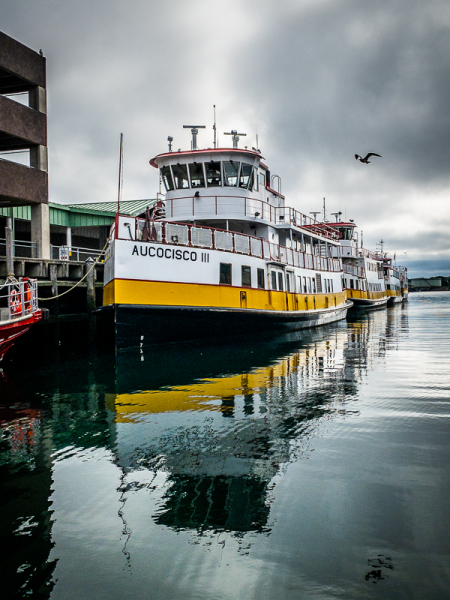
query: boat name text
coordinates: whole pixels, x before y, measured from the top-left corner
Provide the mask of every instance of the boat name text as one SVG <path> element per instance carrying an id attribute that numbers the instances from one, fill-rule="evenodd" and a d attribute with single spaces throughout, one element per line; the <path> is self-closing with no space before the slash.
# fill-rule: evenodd
<path id="1" fill-rule="evenodd" d="M 134 245 L 131 256 L 136 255 L 180 260 L 197 262 L 197 252 L 194 251 L 159 247 L 157 248 L 153 246 L 140 246 Z"/>

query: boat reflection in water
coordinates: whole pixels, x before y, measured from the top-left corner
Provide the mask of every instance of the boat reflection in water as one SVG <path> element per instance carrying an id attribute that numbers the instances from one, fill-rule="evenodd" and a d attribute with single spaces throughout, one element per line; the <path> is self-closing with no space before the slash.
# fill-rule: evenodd
<path id="1" fill-rule="evenodd" d="M 386 312 L 377 312 L 358 320 L 349 330 L 346 323 L 310 331 L 306 339 L 303 331 L 301 345 L 292 337 L 258 348 L 249 344 L 236 348 L 200 347 L 177 351 L 167 349 L 147 354 L 142 350 L 130 380 L 132 357 L 120 356 L 117 365 L 117 393 L 106 395 L 106 407 L 116 415 L 115 457 L 123 473 L 122 489 L 125 502 L 127 492 L 141 489 L 142 471 L 150 472 L 151 490 L 159 488 L 160 498 L 154 521 L 177 530 L 194 529 L 200 534 L 206 531 L 226 531 L 234 533 L 270 531 L 270 506 L 275 477 L 289 462 L 309 455 L 311 437 L 316 435 L 332 417 L 358 413 L 352 404 L 365 371 L 371 362 L 384 355 L 388 318 Z M 186 384 L 164 386 L 160 379 L 168 367 L 179 380 L 184 376 L 178 370 L 185 370 Z"/>
<path id="2" fill-rule="evenodd" d="M 376 364 L 384 362 L 387 349 L 395 349 L 400 334 L 407 329 L 406 313 L 401 306 L 360 316 L 353 322 L 340 322 L 307 332 L 299 342 L 295 333 L 268 343 L 239 342 L 233 345 L 169 347 L 122 354 L 115 358 L 82 359 L 50 364 L 44 369 L 17 376 L 17 386 L 5 379 L 2 386 L 0 458 L 4 485 L 3 529 L 10 551 L 6 566 L 12 577 L 11 590 L 49 598 L 55 584 L 61 597 L 86 597 L 86 589 L 106 589 L 109 597 L 145 597 L 146 585 L 165 586 L 161 597 L 179 597 L 180 588 L 169 589 L 165 568 L 176 557 L 177 569 L 201 559 L 192 557 L 193 544 L 208 547 L 214 538 L 218 547 L 225 538 L 236 540 L 238 556 L 249 553 L 256 539 L 270 539 L 279 509 L 272 510 L 284 472 L 289 464 L 312 455 L 317 437 L 324 434 L 335 418 L 353 418 L 358 411 L 359 388 Z M 124 570 L 139 576 L 125 582 Z M 187 546 L 183 543 L 182 532 L 188 533 Z"/>

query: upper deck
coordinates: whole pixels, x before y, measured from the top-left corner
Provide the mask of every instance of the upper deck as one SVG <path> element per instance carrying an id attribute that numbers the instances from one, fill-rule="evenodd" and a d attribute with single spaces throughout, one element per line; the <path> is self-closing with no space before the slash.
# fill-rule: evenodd
<path id="1" fill-rule="evenodd" d="M 271 186 L 271 175 L 259 152 L 236 148 L 217 148 L 213 149 L 183 151 L 163 153 L 150 160 L 150 164 L 160 170 L 160 177 L 165 189 L 165 220 L 206 222 L 235 221 L 258 225 L 263 224 L 278 229 L 288 230 L 292 229 L 300 233 L 336 243 L 339 239 L 339 233 L 328 225 L 322 224 L 294 209 L 285 206 L 285 197 Z"/>

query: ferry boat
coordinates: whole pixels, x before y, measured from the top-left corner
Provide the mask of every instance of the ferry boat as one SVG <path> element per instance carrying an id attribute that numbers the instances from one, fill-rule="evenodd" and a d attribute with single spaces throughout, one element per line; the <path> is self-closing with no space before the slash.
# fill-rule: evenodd
<path id="1" fill-rule="evenodd" d="M 197 149 L 198 127 L 192 127 L 192 150 L 173 152 L 169 142 L 169 151 L 152 158 L 149 163 L 159 171 L 166 192 L 158 195 L 158 200 L 147 212 L 146 218 L 134 218 L 117 213 L 106 252 L 103 303 L 99 317 L 113 316 L 116 348 L 203 338 L 218 338 L 238 334 L 252 335 L 261 331 L 274 330 L 279 333 L 311 327 L 343 319 L 352 303 L 347 299 L 342 280 L 342 259 L 333 250 L 339 247 L 339 232 L 285 205 L 280 178 L 270 173 L 259 150 L 238 148 L 239 133 L 232 131 L 233 147 Z"/>
<path id="2" fill-rule="evenodd" d="M 386 284 L 386 291 L 388 298 L 388 305 L 396 304 L 403 302 L 402 285 L 400 279 L 400 268 L 392 264 L 392 258 L 385 258 L 383 267 L 384 271 L 384 276 Z M 401 268 L 407 270 L 404 266 Z"/>
<path id="3" fill-rule="evenodd" d="M 4 358 L 9 349 L 13 346 L 17 338 L 27 332 L 34 324 L 42 319 L 42 311 L 38 308 L 37 289 L 37 280 L 24 277 L 17 280 L 10 277 L 0 288 L 0 362 Z"/>
<path id="4" fill-rule="evenodd" d="M 388 296 L 384 273 L 385 256 L 383 252 L 374 252 L 362 247 L 362 241 L 358 240 L 356 225 L 353 221 L 329 223 L 327 224 L 340 233 L 340 245 L 332 250 L 333 254 L 342 259 L 344 276 L 344 284 L 347 289 L 347 296 L 353 303 L 355 308 L 376 308 L 386 306 L 388 301 Z"/>
<path id="5" fill-rule="evenodd" d="M 403 266 L 398 266 L 399 274 L 400 286 L 401 290 L 402 298 L 404 302 L 408 301 L 408 297 L 409 291 L 408 284 L 407 267 Z"/>

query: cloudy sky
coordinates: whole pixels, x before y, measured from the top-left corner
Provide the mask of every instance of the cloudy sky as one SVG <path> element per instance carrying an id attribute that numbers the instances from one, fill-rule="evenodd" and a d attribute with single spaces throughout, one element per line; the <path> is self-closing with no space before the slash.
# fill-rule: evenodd
<path id="1" fill-rule="evenodd" d="M 174 148 L 190 148 L 190 134 L 182 124 L 204 124 L 208 128 L 199 134 L 198 147 L 212 147 L 213 104 L 216 108 L 219 134 L 234 129 L 248 133 L 242 145 L 255 146 L 258 133 L 260 149 L 271 171 L 280 175 L 287 204 L 303 212 L 320 210 L 325 196 L 328 213 L 341 211 L 364 231 L 364 245 L 372 250 L 383 237 L 386 249 L 397 254 L 397 262 L 408 265 L 411 275 L 450 274 L 450 3 L 446 0 L 197 0 L 64 0 L 0 0 L 0 30 L 36 50 L 42 49 L 47 59 L 49 139 L 50 201 L 63 203 L 111 200 L 117 197 L 119 138 L 124 133 L 124 199 L 153 198 L 158 190 L 157 171 L 148 165 L 149 158 L 166 150 L 168 134 L 174 136 Z M 382 155 L 367 166 L 355 161 L 354 155 L 372 151 Z M 230 139 L 220 135 L 219 144 L 228 145 Z"/>

